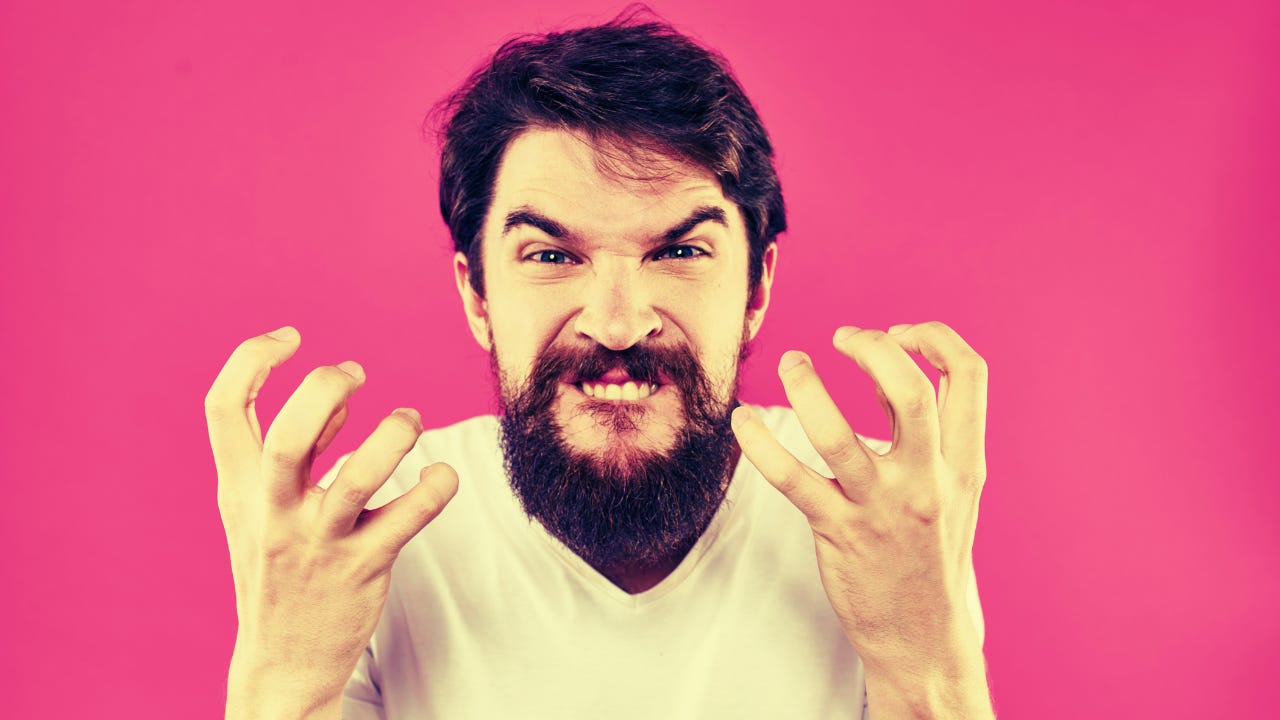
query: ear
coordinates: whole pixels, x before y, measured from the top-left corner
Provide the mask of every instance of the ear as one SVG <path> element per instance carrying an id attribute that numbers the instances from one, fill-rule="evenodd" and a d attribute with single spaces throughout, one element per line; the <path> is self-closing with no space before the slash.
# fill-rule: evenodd
<path id="1" fill-rule="evenodd" d="M 487 301 L 479 295 L 471 285 L 468 259 L 464 253 L 458 251 L 454 258 L 455 277 L 459 294 L 461 298 L 470 329 L 477 343 L 487 352 L 491 351 Z"/>
<path id="2" fill-rule="evenodd" d="M 763 267 L 759 284 L 749 299 L 746 314 L 748 333 L 748 340 L 753 340 L 757 334 L 762 324 L 769 304 L 771 289 L 777 257 L 777 247 L 776 242 L 771 242 L 766 248 L 762 258 Z"/>

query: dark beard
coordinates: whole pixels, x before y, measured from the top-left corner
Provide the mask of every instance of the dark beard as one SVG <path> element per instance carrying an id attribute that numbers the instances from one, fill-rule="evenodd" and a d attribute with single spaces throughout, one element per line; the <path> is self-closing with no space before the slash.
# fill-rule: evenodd
<path id="1" fill-rule="evenodd" d="M 737 441 L 730 430 L 730 414 L 738 402 L 718 403 L 705 374 L 688 347 L 661 348 L 638 345 L 619 352 L 598 345 L 580 349 L 550 348 L 536 361 L 527 386 L 514 390 L 502 386 L 502 447 L 509 480 L 526 513 L 596 570 L 651 568 L 683 558 L 710 523 L 726 492 Z M 561 383 L 580 377 L 594 378 L 620 366 L 635 380 L 656 382 L 660 376 L 670 379 L 682 400 L 685 422 L 668 454 L 620 446 L 605 451 L 603 457 L 576 452 L 569 447 L 553 411 Z M 645 408 L 621 403 L 588 401 L 588 410 L 601 425 L 616 433 L 634 429 Z M 728 397 L 736 398 L 737 378 Z"/>

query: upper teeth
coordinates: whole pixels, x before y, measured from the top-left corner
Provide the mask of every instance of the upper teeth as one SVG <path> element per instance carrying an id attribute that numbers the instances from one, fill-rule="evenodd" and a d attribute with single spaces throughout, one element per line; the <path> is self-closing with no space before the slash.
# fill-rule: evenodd
<path id="1" fill-rule="evenodd" d="M 637 383 L 632 380 L 620 385 L 611 383 L 581 383 L 582 391 L 589 397 L 614 400 L 634 401 L 648 397 L 657 389 L 655 385 L 648 383 Z"/>

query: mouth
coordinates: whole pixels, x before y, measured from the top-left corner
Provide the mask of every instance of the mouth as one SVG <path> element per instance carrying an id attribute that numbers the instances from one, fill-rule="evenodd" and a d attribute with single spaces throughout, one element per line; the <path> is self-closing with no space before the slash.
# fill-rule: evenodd
<path id="1" fill-rule="evenodd" d="M 656 393 L 664 386 L 656 383 L 629 381 L 621 383 L 577 381 L 571 384 L 587 397 L 599 400 L 622 402 L 637 402 L 645 399 Z"/>

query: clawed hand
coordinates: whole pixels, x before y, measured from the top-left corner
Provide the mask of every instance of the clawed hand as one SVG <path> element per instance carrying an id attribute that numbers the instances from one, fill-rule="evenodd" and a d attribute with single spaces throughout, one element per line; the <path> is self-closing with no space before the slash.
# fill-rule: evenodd
<path id="1" fill-rule="evenodd" d="M 833 402 L 807 355 L 793 350 L 784 354 L 778 370 L 787 396 L 809 440 L 835 475 L 828 478 L 797 460 L 745 406 L 734 411 L 733 427 L 744 454 L 807 518 L 814 533 L 819 567 L 825 590 L 847 636 L 865 663 L 940 662 L 979 643 L 965 603 L 979 500 L 986 474 L 984 442 L 987 388 L 987 363 L 952 329 L 937 321 L 880 331 L 845 327 L 836 332 L 833 345 L 872 377 L 892 425 L 893 444 L 887 454 L 881 456 L 862 442 Z M 908 353 L 921 354 L 942 373 L 938 393 Z"/>
<path id="2" fill-rule="evenodd" d="M 226 532 L 235 589 L 239 627 L 228 682 L 228 717 L 277 713 L 282 707 L 325 709 L 336 714 L 341 692 L 374 630 L 388 592 L 391 566 L 403 546 L 437 515 L 456 492 L 458 479 L 451 467 L 440 462 L 422 470 L 419 484 L 382 507 L 366 511 L 365 505 L 414 446 L 422 431 L 421 418 L 412 408 L 393 411 L 351 455 L 327 490 L 311 484 L 312 461 L 333 439 L 347 417 L 347 400 L 365 381 L 364 371 L 354 361 L 314 369 L 287 401 L 263 438 L 254 401 L 269 374 L 296 352 L 301 337 L 289 327 L 244 341 L 231 355 L 205 397 L 205 411 L 218 478 L 218 505 Z"/>

